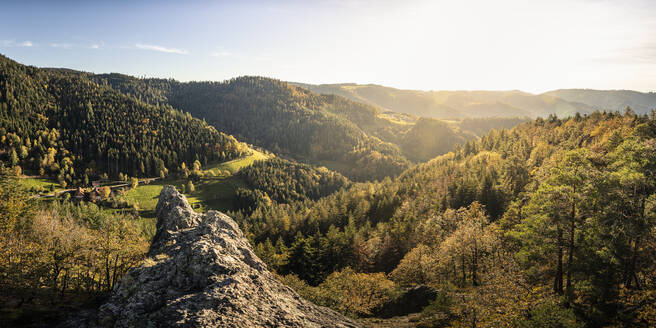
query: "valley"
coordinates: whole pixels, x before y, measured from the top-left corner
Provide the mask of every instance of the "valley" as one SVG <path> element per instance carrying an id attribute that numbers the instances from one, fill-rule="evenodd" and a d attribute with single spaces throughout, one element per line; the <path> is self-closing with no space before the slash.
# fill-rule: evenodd
<path id="1" fill-rule="evenodd" d="M 627 90 L 563 89 L 534 94 L 514 90 L 510 91 L 435 91 L 403 90 L 373 84 L 363 85 L 349 83 L 343 84 L 328 84 L 316 85 L 291 82 L 292 84 L 317 93 L 338 95 L 351 100 L 377 106 L 389 111 L 419 116 L 443 119 L 452 119 L 498 117 L 545 117 L 551 114 L 562 116 L 589 113 L 596 110 L 603 111 L 623 111 L 627 106 L 641 114 L 648 114 L 653 108 L 656 97 L 654 93 L 644 93 Z"/>
<path id="2" fill-rule="evenodd" d="M 603 1 L 573 0 L 361 1 L 201 0 L 75 1 L 0 1 L 0 328 L 123 328 L 142 327 L 275 328 L 656 328 L 656 0 Z"/>
<path id="3" fill-rule="evenodd" d="M 0 323 L 25 327 L 51 320 L 65 322 L 114 296 L 123 278 L 142 272 L 157 275 L 152 267 L 174 265 L 169 258 L 182 256 L 174 249 L 155 255 L 162 228 L 177 211 L 187 211 L 181 222 L 211 217 L 216 209 L 233 218 L 218 225 L 194 223 L 189 229 L 220 229 L 233 220 L 254 254 L 270 272 L 260 274 L 285 285 L 336 320 L 369 327 L 403 326 L 416 327 L 460 326 L 472 322 L 481 327 L 519 326 L 540 327 L 548 318 L 559 327 L 608 326 L 649 326 L 652 321 L 656 221 L 654 217 L 656 121 L 643 108 L 598 110 L 603 106 L 644 103 L 644 94 L 624 93 L 601 104 L 563 91 L 537 95 L 520 92 L 413 92 L 370 85 L 308 85 L 248 75 L 221 82 L 192 82 L 32 67 L 0 56 L 0 275 L 3 291 Z M 90 194 L 107 185 L 108 194 L 95 198 L 76 197 L 76 189 Z M 132 320 L 110 312 L 104 308 L 99 315 Z M 169 205 L 170 214 L 157 209 Z"/>

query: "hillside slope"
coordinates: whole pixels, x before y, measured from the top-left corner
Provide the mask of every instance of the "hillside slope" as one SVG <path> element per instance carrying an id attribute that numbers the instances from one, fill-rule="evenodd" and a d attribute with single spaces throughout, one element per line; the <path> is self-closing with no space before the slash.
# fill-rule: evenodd
<path id="1" fill-rule="evenodd" d="M 420 118 L 402 137 L 399 143 L 406 156 L 411 160 L 419 162 L 427 161 L 438 155 L 447 153 L 453 149 L 455 145 L 460 145 L 470 140 L 476 139 L 474 135 L 461 132 L 452 128 L 446 123 L 435 119 L 425 118 Z"/>
<path id="2" fill-rule="evenodd" d="M 183 83 L 170 79 L 141 79 L 119 74 L 93 74 L 66 69 L 26 67 L 3 57 L 4 91 L 0 97 L 4 117 L 0 131 L 4 137 L 0 158 L 10 166 L 19 166 L 28 173 L 56 177 L 60 182 L 76 185 L 85 184 L 105 173 L 115 178 L 122 174 L 133 176 L 158 176 L 178 169 L 184 161 L 188 166 L 197 159 L 203 165 L 240 156 L 247 148 L 228 135 L 212 130 L 210 126 L 286 157 L 316 165 L 329 167 L 357 181 L 373 180 L 397 175 L 412 164 L 407 159 L 424 160 L 452 149 L 455 144 L 472 137 L 451 125 L 433 125 L 434 129 L 422 129 L 421 137 L 416 132 L 425 125 L 415 125 L 416 121 L 398 121 L 378 107 L 356 102 L 334 95 L 319 95 L 277 80 L 260 77 L 242 77 L 223 82 L 195 82 Z M 405 147 L 413 137 L 415 142 L 410 147 Z"/>
<path id="3" fill-rule="evenodd" d="M 233 216 L 251 234 L 259 256 L 280 273 L 296 275 L 315 288 L 323 289 L 348 270 L 364 273 L 386 272 L 393 281 L 402 286 L 429 284 L 456 289 L 444 296 L 452 302 L 446 308 L 434 309 L 436 318 L 453 315 L 451 324 L 471 322 L 476 314 L 457 312 L 475 307 L 482 313 L 504 313 L 499 315 L 477 317 L 482 326 L 498 327 L 508 322 L 530 320 L 535 309 L 571 322 L 582 321 L 591 326 L 651 327 L 649 313 L 654 313 L 653 292 L 656 288 L 656 267 L 651 259 L 656 253 L 656 181 L 652 173 L 656 168 L 656 120 L 645 116 L 596 113 L 564 119 L 537 120 L 506 130 L 492 132 L 475 142 L 468 142 L 454 151 L 407 170 L 397 178 L 375 183 L 360 183 L 316 201 L 260 207 L 250 214 L 237 213 Z M 299 290 L 308 289 L 299 283 Z"/>
<path id="4" fill-rule="evenodd" d="M 56 176 L 60 181 L 75 185 L 88 184 L 89 179 L 107 174 L 114 179 L 123 173 L 132 176 L 159 176 L 178 169 L 183 162 L 190 164 L 197 160 L 204 164 L 214 161 L 239 157 L 247 148 L 233 137 L 218 131 L 204 122 L 174 109 L 166 104 L 153 105 L 94 82 L 88 78 L 88 74 L 65 70 L 43 69 L 22 65 L 0 55 L 0 161 L 11 167 L 21 166 L 22 170 L 34 174 Z"/>
<path id="5" fill-rule="evenodd" d="M 396 145 L 380 139 L 391 140 L 400 126 L 391 122 L 377 118 L 377 109 L 348 101 L 344 102 L 332 97 L 319 96 L 277 80 L 259 77 L 241 77 L 222 82 L 197 82 L 181 83 L 174 80 L 142 79 L 116 74 L 93 76 L 99 84 L 104 84 L 154 103 L 166 102 L 175 108 L 183 110 L 205 120 L 210 124 L 241 139 L 279 154 L 301 161 L 328 166 L 356 180 L 380 179 L 386 176 L 396 175 L 409 166 L 409 162 L 405 159 Z"/>

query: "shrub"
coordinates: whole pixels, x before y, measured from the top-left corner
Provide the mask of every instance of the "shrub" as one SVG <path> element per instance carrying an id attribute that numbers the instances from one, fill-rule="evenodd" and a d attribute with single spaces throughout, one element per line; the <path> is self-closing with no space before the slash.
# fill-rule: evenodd
<path id="1" fill-rule="evenodd" d="M 437 267 L 437 259 L 434 254 L 435 252 L 425 245 L 419 245 L 407 253 L 396 268 L 392 272 L 390 275 L 391 279 L 397 283 L 406 286 L 416 284 L 428 284 L 434 282 L 436 279 Z"/>
<path id="2" fill-rule="evenodd" d="M 391 299 L 392 299 L 397 291 L 396 285 L 392 281 L 387 279 L 383 273 L 357 273 L 350 268 L 347 268 L 341 271 L 333 273 L 326 278 L 326 280 L 317 287 L 317 302 L 323 305 L 328 306 L 342 313 L 353 316 L 366 316 L 370 315 Z"/>
<path id="3" fill-rule="evenodd" d="M 423 310 L 421 314 L 419 327 L 444 327 L 448 326 L 452 312 L 453 300 L 448 290 L 442 288 L 438 293 L 437 297 L 427 306 Z"/>
<path id="4" fill-rule="evenodd" d="M 524 328 L 540 328 L 544 327 L 555 328 L 580 328 L 584 326 L 576 320 L 576 317 L 572 309 L 567 309 L 560 306 L 554 302 L 546 302 L 529 311 L 528 317 L 515 323 L 517 327 Z"/>

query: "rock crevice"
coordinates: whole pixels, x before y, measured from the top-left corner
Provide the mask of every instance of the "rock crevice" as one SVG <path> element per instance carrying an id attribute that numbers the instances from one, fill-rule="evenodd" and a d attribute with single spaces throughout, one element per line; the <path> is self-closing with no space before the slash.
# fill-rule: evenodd
<path id="1" fill-rule="evenodd" d="M 157 230 L 146 261 L 121 279 L 107 302 L 101 306 L 98 317 L 101 327 L 132 327 L 139 326 L 152 327 L 173 326 L 196 327 L 357 327 L 356 323 L 329 309 L 315 305 L 297 295 L 293 290 L 277 281 L 274 275 L 268 271 L 265 264 L 257 257 L 236 223 L 223 213 L 213 211 L 203 214 L 195 213 L 184 196 L 173 187 L 167 186 L 162 189 L 156 209 L 158 219 Z"/>

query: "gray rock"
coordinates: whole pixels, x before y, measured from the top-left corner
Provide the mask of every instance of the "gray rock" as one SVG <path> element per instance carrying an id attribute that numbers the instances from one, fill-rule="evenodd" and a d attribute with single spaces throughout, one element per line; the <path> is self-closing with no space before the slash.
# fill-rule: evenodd
<path id="1" fill-rule="evenodd" d="M 357 327 L 356 323 L 329 309 L 315 305 L 303 299 L 290 288 L 281 284 L 254 253 L 249 243 L 233 220 L 223 213 L 211 211 L 205 214 L 195 214 L 184 196 L 176 191 L 174 187 L 166 186 L 161 192 L 156 210 L 158 219 L 156 235 L 151 246 L 148 259 L 121 279 L 107 302 L 101 306 L 97 318 L 99 325 L 105 327 L 166 327 L 171 326 L 194 327 Z"/>

